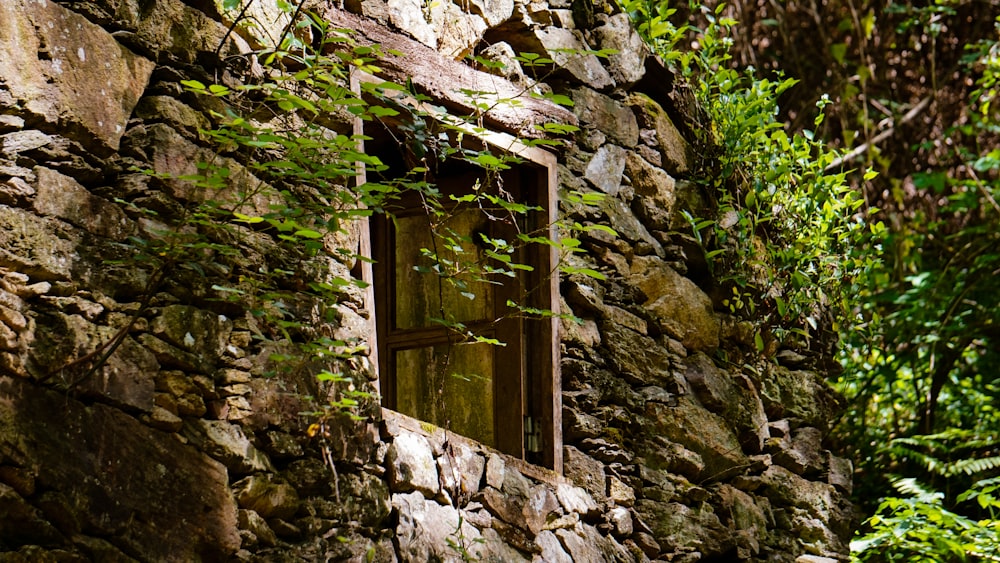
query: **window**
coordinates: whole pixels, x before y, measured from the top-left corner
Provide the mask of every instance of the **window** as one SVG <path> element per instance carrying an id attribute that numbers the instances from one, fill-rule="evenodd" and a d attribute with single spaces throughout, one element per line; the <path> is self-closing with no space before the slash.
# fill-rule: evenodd
<path id="1" fill-rule="evenodd" d="M 489 263 L 487 238 L 515 241 L 518 232 L 544 232 L 551 237 L 555 211 L 555 158 L 544 150 L 520 146 L 507 138 L 504 145 L 517 147 L 522 161 L 490 182 L 482 169 L 456 159 L 441 163 L 432 180 L 446 201 L 454 204 L 436 229 L 453 237 L 449 244 L 431 235 L 431 219 L 418 196 L 405 197 L 386 208 L 390 215 L 374 214 L 369 225 L 375 322 L 375 348 L 384 407 L 447 429 L 527 461 L 561 471 L 561 407 L 558 366 L 557 321 L 553 318 L 529 318 L 507 305 L 509 301 L 544 310 L 558 309 L 554 248 L 536 243 L 519 249 L 511 260 L 531 266 L 531 270 L 518 270 L 517 275 L 459 276 L 454 284 L 431 271 L 434 264 L 428 252 L 443 260 Z M 476 188 L 540 209 L 521 216 L 456 201 Z M 366 150 L 399 164 L 405 161 L 394 138 L 376 124 L 366 125 Z M 443 318 L 462 325 L 461 332 L 436 320 Z M 478 341 L 467 334 L 502 342 L 502 346 Z"/>

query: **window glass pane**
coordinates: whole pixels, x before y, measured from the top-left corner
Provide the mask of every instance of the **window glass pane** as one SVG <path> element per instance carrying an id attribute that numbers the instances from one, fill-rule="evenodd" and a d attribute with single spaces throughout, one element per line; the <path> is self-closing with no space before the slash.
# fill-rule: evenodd
<path id="1" fill-rule="evenodd" d="M 427 421 L 490 446 L 494 446 L 493 356 L 496 346 L 482 343 L 446 345 L 395 351 L 397 410 L 412 417 Z"/>
<path id="2" fill-rule="evenodd" d="M 493 318 L 493 296 L 488 283 L 473 281 L 468 272 L 479 268 L 476 264 L 482 259 L 482 251 L 468 240 L 462 241 L 448 231 L 470 239 L 478 232 L 488 232 L 488 219 L 476 209 L 467 209 L 452 215 L 441 231 L 446 236 L 451 236 L 453 245 L 463 248 L 460 253 L 448 248 L 450 242 L 431 236 L 426 215 L 405 216 L 397 219 L 395 238 L 395 328 L 402 329 L 434 326 L 428 319 L 442 317 L 442 308 L 445 319 L 462 322 L 478 320 L 489 320 Z M 416 265 L 430 268 L 434 262 L 420 254 L 424 248 L 437 252 L 442 261 L 448 261 L 455 265 L 444 270 L 449 274 L 465 271 L 446 280 L 433 272 L 419 272 L 412 269 Z"/>

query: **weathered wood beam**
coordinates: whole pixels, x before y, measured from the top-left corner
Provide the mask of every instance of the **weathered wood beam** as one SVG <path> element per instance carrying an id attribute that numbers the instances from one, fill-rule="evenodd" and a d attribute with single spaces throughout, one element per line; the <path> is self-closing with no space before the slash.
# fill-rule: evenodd
<path id="1" fill-rule="evenodd" d="M 397 55 L 388 54 L 376 64 L 381 69 L 377 76 L 384 80 L 405 85 L 408 80 L 421 92 L 459 115 L 474 115 L 479 112 L 474 104 L 488 102 L 491 107 L 482 117 L 484 126 L 490 129 L 507 132 L 522 138 L 544 138 L 549 136 L 535 127 L 550 123 L 575 125 L 579 122 L 572 112 L 547 100 L 532 97 L 527 89 L 501 77 L 474 69 L 461 62 L 452 60 L 417 41 L 360 16 L 331 7 L 319 11 L 321 16 L 335 27 L 353 31 L 352 38 L 361 46 L 379 45 L 384 53 L 399 52 Z M 490 93 L 474 101 L 463 90 Z"/>

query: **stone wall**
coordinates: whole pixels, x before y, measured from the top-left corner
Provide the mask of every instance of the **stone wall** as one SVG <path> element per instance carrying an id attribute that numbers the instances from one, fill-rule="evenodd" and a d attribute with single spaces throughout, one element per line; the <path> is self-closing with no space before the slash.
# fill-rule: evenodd
<path id="1" fill-rule="evenodd" d="M 512 51 L 548 54 L 561 65 L 543 86 L 571 98 L 581 131 L 558 152 L 560 190 L 601 191 L 609 196 L 598 209 L 565 205 L 561 212 L 575 221 L 613 226 L 619 238 L 591 234 L 578 265 L 605 272 L 608 281 L 569 277 L 562 280 L 563 308 L 583 321 L 563 323 L 561 338 L 564 474 L 538 468 L 409 418 L 368 406 L 361 421 L 332 422 L 321 433 L 307 432 L 304 397 L 319 392 L 311 377 L 265 374 L 271 350 L 253 338 L 254 320 L 244 311 L 213 299 L 207 285 L 178 271 L 163 281 L 129 265 L 129 236 L 155 233 L 158 219 L 136 211 L 136 205 L 167 212 L 192 196 L 180 182 L 156 180 L 136 168 L 183 175 L 212 153 L 197 130 L 210 122 L 206 109 L 177 85 L 182 78 L 235 80 L 223 61 L 268 43 L 268 25 L 229 32 L 230 23 L 209 0 L 12 0 L 0 3 L 0 561 L 326 561 L 461 561 L 463 550 L 483 561 L 824 561 L 844 558 L 850 529 L 851 464 L 823 448 L 823 437 L 839 403 L 816 367 L 824 358 L 805 350 L 781 349 L 769 361 L 721 362 L 754 355 L 749 327 L 724 313 L 710 297 L 714 285 L 695 246 L 684 234 L 683 208 L 705 213 L 705 199 L 691 179 L 693 164 L 682 97 L 614 4 L 585 2 L 348 0 L 345 8 L 455 59 L 472 52 L 501 56 Z M 333 332 L 363 338 L 368 325 L 360 295 L 337 305 Z M 280 260 L 263 236 L 246 260 Z M 615 49 L 610 58 L 565 55 L 564 49 Z M 329 257 L 321 267 L 345 275 L 351 266 Z M 511 64 L 506 75 L 516 85 L 524 76 Z M 256 21 L 284 24 L 264 10 Z M 363 355 L 351 367 L 370 371 Z"/>

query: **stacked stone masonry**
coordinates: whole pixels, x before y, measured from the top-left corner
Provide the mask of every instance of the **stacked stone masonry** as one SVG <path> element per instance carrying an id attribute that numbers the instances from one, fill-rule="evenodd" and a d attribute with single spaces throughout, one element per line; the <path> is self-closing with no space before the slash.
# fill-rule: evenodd
<path id="1" fill-rule="evenodd" d="M 840 401 L 824 382 L 820 359 L 810 350 L 782 349 L 754 369 L 718 361 L 720 351 L 752 351 L 748 326 L 727 315 L 712 296 L 713 284 L 684 230 L 683 209 L 705 212 L 706 200 L 689 178 L 694 166 L 683 90 L 649 53 L 617 5 L 601 0 L 474 0 L 470 1 L 346 0 L 345 10 L 458 61 L 470 53 L 502 58 L 519 51 L 548 55 L 560 66 L 539 88 L 569 96 L 580 131 L 558 151 L 559 190 L 600 191 L 608 196 L 598 209 L 566 206 L 560 212 L 583 224 L 609 224 L 620 236 L 589 235 L 579 265 L 607 273 L 607 281 L 573 277 L 561 279 L 562 308 L 582 321 L 563 321 L 560 346 L 565 469 L 560 475 L 369 404 L 359 422 L 343 420 L 317 434 L 307 431 L 304 398 L 318 391 L 311 378 L 265 374 L 271 349 L 257 341 L 252 317 L 217 300 L 179 273 L 145 302 L 150 273 L 127 266 L 128 237 L 154 232 L 157 220 L 125 202 L 166 210 L 193 197 L 182 182 L 158 181 L 136 169 L 183 176 L 212 154 L 198 130 L 211 122 L 207 108 L 181 91 L 179 80 L 236 80 L 221 62 L 267 44 L 274 30 L 235 28 L 212 0 L 7 0 L 0 3 L 0 561 L 454 561 L 466 553 L 483 562 L 732 561 L 815 562 L 844 560 L 851 528 L 851 463 L 824 449 L 823 439 Z M 360 296 L 336 304 L 338 334 L 364 339 L 368 325 Z M 263 235 L 247 261 L 278 259 Z M 260 0 L 257 21 L 286 24 Z M 512 62 L 501 79 L 523 85 L 525 73 Z M 614 49 L 612 56 L 569 55 L 563 50 Z M 323 267 L 346 276 L 350 266 L 330 257 Z M 90 374 L 84 367 L 106 349 L 114 352 Z M 361 355 L 352 368 L 371 371 Z"/>

